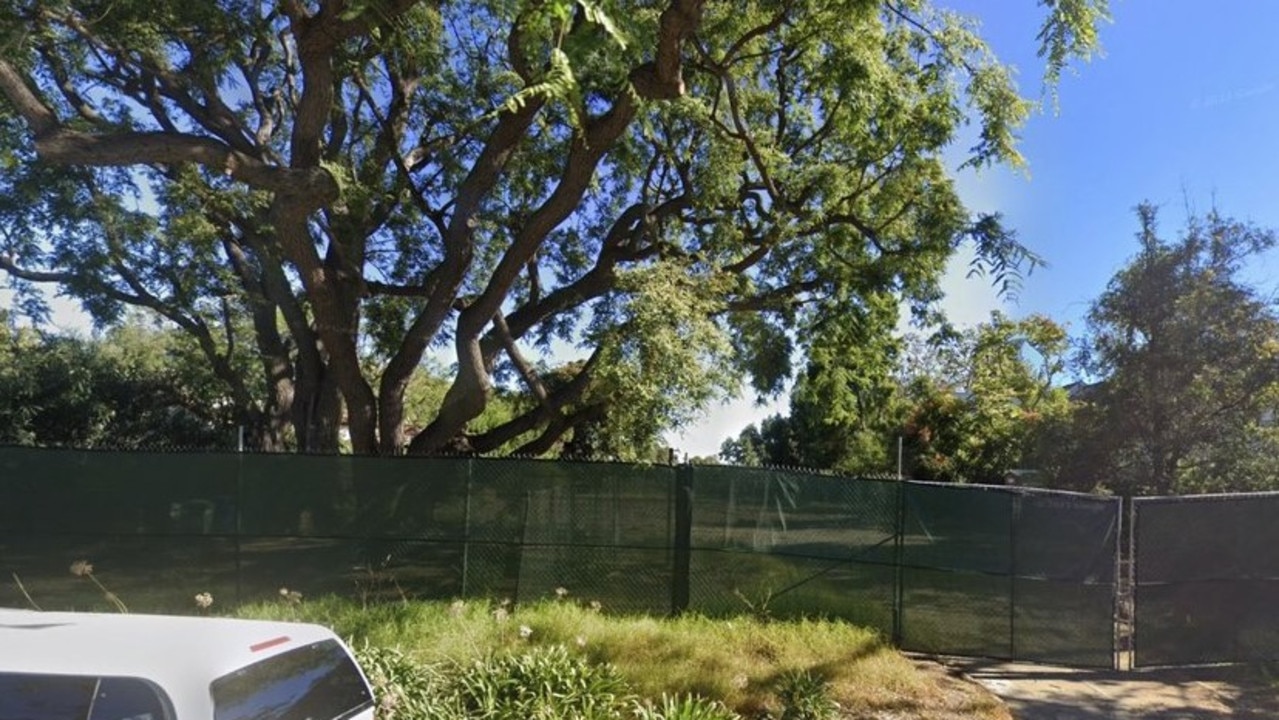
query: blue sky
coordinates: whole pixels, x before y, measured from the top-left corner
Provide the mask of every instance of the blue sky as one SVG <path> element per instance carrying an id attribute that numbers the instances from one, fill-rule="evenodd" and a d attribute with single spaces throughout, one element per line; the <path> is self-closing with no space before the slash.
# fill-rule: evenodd
<path id="1" fill-rule="evenodd" d="M 1047 97 L 1044 111 L 1031 117 L 1021 134 L 1020 148 L 1030 167 L 1024 172 L 999 168 L 959 177 L 960 192 L 974 211 L 1001 211 L 1022 241 L 1049 262 L 1028 278 L 1016 304 L 1001 301 L 981 280 L 965 280 L 966 255 L 956 259 L 946 280 L 948 314 L 959 324 L 974 324 L 998 308 L 1016 317 L 1039 312 L 1067 325 L 1073 335 L 1082 334 L 1089 304 L 1136 249 L 1134 205 L 1146 200 L 1161 206 L 1161 228 L 1171 237 L 1185 222 L 1187 206 L 1200 214 L 1215 206 L 1224 214 L 1279 229 L 1279 57 L 1275 56 L 1279 0 L 1111 0 L 1112 22 L 1102 28 L 1103 55 L 1063 75 L 1056 112 Z M 1001 61 L 1016 67 L 1023 95 L 1040 99 L 1042 70 L 1035 38 L 1043 11 L 1033 0 L 937 0 L 937 4 L 980 19 L 983 35 Z M 750 397 L 711 410 L 700 424 L 668 437 L 674 446 L 692 455 L 714 454 L 723 440 L 774 411 L 786 412 L 786 399 L 757 408 Z M 1279 257 L 1261 257 L 1248 271 L 1249 279 L 1267 290 L 1274 290 Z"/>
<path id="2" fill-rule="evenodd" d="M 1133 206 L 1146 199 L 1162 207 L 1161 227 L 1171 236 L 1185 223 L 1187 205 L 1200 214 L 1215 206 L 1225 214 L 1279 228 L 1279 61 L 1272 57 L 1275 27 L 1279 27 L 1279 2 L 1257 0 L 1210 3 L 1181 0 L 1130 0 L 1113 3 L 1114 22 L 1103 29 L 1104 55 L 1063 79 L 1058 110 L 1033 117 L 1024 129 L 1021 149 L 1030 164 L 1029 177 L 1000 169 L 961 184 L 969 203 L 1000 209 L 1026 244 L 1046 258 L 1050 266 L 1031 276 L 1013 313 L 1042 312 L 1080 331 L 1087 306 L 1135 249 Z M 1038 95 L 1040 83 L 1034 40 L 1037 8 L 1031 2 L 970 2 L 954 4 L 983 18 L 984 35 L 1002 59 L 1018 67 L 1023 92 Z M 1271 288 L 1276 259 L 1265 258 L 1250 270 L 1250 280 Z"/>

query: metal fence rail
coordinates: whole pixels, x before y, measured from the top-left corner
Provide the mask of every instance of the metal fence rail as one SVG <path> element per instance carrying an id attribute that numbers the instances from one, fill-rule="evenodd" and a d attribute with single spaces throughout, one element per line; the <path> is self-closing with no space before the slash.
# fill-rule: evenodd
<path id="1" fill-rule="evenodd" d="M 103 608 L 103 597 L 91 583 L 67 570 L 74 560 L 90 560 L 102 580 L 134 610 L 179 611 L 192 608 L 195 593 L 209 592 L 221 603 L 274 600 L 282 587 L 311 596 L 333 593 L 369 599 L 487 597 L 525 601 L 554 596 L 560 589 L 615 611 L 733 613 L 840 617 L 879 630 L 906 649 L 1108 667 L 1114 665 L 1113 622 L 1120 511 L 1118 500 L 1051 492 L 836 477 L 775 470 L 713 466 L 660 466 L 457 458 L 377 458 L 340 456 L 126 453 L 0 447 L 0 569 L 21 579 L 27 591 L 45 608 Z M 16 583 L 0 582 L 0 606 L 27 602 Z"/>

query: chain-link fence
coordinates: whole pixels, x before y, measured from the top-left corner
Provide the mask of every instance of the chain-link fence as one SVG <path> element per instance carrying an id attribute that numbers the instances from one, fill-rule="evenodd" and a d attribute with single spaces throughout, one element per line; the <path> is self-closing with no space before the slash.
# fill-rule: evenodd
<path id="1" fill-rule="evenodd" d="M 1259 494 L 1135 499 L 1133 503 L 1135 558 L 1135 666 L 1151 666 L 1253 661 L 1279 659 L 1279 538 L 1279 494 Z"/>
<path id="2" fill-rule="evenodd" d="M 694 467 L 690 573 L 690 607 L 707 614 L 756 611 L 785 615 L 822 615 L 845 618 L 890 634 L 894 627 L 896 603 L 896 553 L 900 482 L 861 480 L 789 472 L 725 467 Z"/>
<path id="3" fill-rule="evenodd" d="M 129 453 L 0 448 L 0 566 L 16 581 L 0 583 L 0 605 L 22 605 L 31 600 L 50 608 L 101 608 L 105 601 L 95 585 L 67 570 L 76 559 L 93 562 L 97 578 L 136 610 L 182 611 L 200 591 L 240 602 L 270 600 L 284 587 L 311 596 L 333 593 L 375 599 L 487 597 L 526 601 L 555 595 L 559 589 L 614 610 L 660 613 L 689 610 L 710 614 L 756 613 L 837 617 L 877 629 L 910 650 L 1111 666 L 1118 501 L 1058 493 L 825 476 L 785 471 L 713 466 L 661 466 L 454 458 L 376 458 L 341 456 Z"/>
<path id="4" fill-rule="evenodd" d="M 1053 492 L 909 483 L 904 486 L 904 536 L 902 546 L 902 646 L 929 652 L 1032 660 L 1082 666 L 1111 667 L 1114 663 L 1114 602 L 1118 560 L 1119 500 Z"/>
<path id="5" fill-rule="evenodd" d="M 90 560 L 102 581 L 134 609 L 174 611 L 190 607 L 197 591 L 240 602 L 270 600 L 284 587 L 310 596 L 334 593 L 372 599 L 483 596 L 524 601 L 552 595 L 561 587 L 615 609 L 662 612 L 671 609 L 672 468 L 474 459 L 375 458 L 343 456 L 127 453 L 0 448 L 0 564 L 15 581 L 0 583 L 0 605 L 25 605 L 24 589 L 41 606 L 85 608 L 103 604 L 99 590 L 67 569 L 75 560 Z"/>

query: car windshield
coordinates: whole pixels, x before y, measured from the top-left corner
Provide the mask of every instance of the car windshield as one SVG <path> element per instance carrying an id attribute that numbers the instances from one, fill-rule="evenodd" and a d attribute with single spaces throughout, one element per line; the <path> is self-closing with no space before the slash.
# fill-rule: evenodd
<path id="1" fill-rule="evenodd" d="M 165 710 L 167 704 L 154 684 L 136 678 L 127 678 L 9 673 L 0 673 L 0 720 L 163 720 L 169 717 Z"/>
<path id="2" fill-rule="evenodd" d="M 210 686 L 215 708 L 215 720 L 340 720 L 371 706 L 372 698 L 367 686 L 354 663 L 340 645 L 334 640 L 325 640 L 275 656 L 214 680 Z"/>

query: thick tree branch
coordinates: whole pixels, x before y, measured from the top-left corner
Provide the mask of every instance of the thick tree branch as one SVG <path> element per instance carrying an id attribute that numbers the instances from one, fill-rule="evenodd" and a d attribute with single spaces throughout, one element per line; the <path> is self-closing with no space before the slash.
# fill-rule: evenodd
<path id="1" fill-rule="evenodd" d="M 82 119 L 94 124 L 102 123 L 103 118 L 75 87 L 71 81 L 62 58 L 56 53 L 42 46 L 38 51 L 56 82 L 59 90 L 67 102 Z"/>
<path id="2" fill-rule="evenodd" d="M 570 430 L 590 422 L 596 422 L 603 419 L 607 415 L 608 405 L 602 402 L 592 404 L 584 407 L 567 416 L 559 418 L 551 422 L 538 437 L 521 446 L 513 452 L 517 455 L 529 455 L 533 456 L 542 455 L 550 451 L 561 438 Z"/>
<path id="3" fill-rule="evenodd" d="M 564 421 L 561 410 L 576 403 L 585 395 L 602 356 L 602 348 L 597 347 L 583 366 L 571 380 L 550 393 L 546 403 L 540 403 L 524 413 L 486 432 L 469 437 L 469 444 L 476 453 L 490 452 L 544 424 Z"/>
<path id="4" fill-rule="evenodd" d="M 509 359 L 519 372 L 523 380 L 534 396 L 546 411 L 554 413 L 554 408 L 549 403 L 547 390 L 539 378 L 535 369 L 522 354 L 501 313 L 494 315 L 493 324 Z"/>
<path id="5" fill-rule="evenodd" d="M 20 267 L 11 255 L 0 255 L 0 269 L 15 277 L 29 282 L 44 283 L 65 283 L 71 281 L 74 277 L 70 272 L 33 271 Z"/>
<path id="6" fill-rule="evenodd" d="M 37 138 L 53 133 L 60 127 L 55 113 L 39 97 L 31 88 L 26 81 L 9 62 L 0 58 L 0 90 L 30 127 Z"/>
<path id="7" fill-rule="evenodd" d="M 504 318 L 503 322 L 508 324 L 508 331 L 514 339 L 522 338 L 529 330 L 553 316 L 581 306 L 585 303 L 606 294 L 613 286 L 616 279 L 616 267 L 620 262 L 643 260 L 658 252 L 657 246 L 636 247 L 636 242 L 651 225 L 688 208 L 691 204 L 690 197 L 681 195 L 653 208 L 645 203 L 634 204 L 626 209 L 613 224 L 603 242 L 595 266 L 571 283 L 561 286 L 544 297 L 533 298 Z M 500 345 L 500 335 L 491 330 L 481 341 L 481 352 L 485 366 L 490 366 Z"/>
<path id="8" fill-rule="evenodd" d="M 660 16 L 657 47 L 654 60 L 635 69 L 629 76 L 636 92 L 642 97 L 651 100 L 674 99 L 683 96 L 685 89 L 682 74 L 682 46 L 685 40 L 696 33 L 701 24 L 705 0 L 674 0 Z"/>
<path id="9" fill-rule="evenodd" d="M 473 236 L 482 203 L 492 190 L 509 160 L 543 105 L 542 100 L 532 100 L 515 112 L 503 112 L 479 156 L 459 188 L 451 217 L 444 236 L 445 256 L 423 284 L 429 291 L 427 303 L 412 323 L 400 347 L 384 372 L 380 387 L 381 397 L 400 397 L 414 368 L 419 363 L 429 341 L 438 331 L 452 308 L 473 256 Z M 462 426 L 451 416 L 446 424 L 453 430 L 445 435 L 439 419 L 413 439 L 409 452 L 427 452 L 438 448 Z M 402 408 L 384 406 L 379 422 L 384 450 L 401 447 Z M 446 403 L 444 408 L 460 417 L 482 411 L 487 385 L 482 380 L 475 388 L 476 395 L 464 409 L 454 394 L 453 404 Z"/>
<path id="10" fill-rule="evenodd" d="M 20 78 L 5 76 L 11 67 L 0 59 L 0 89 L 18 109 L 34 132 L 36 149 L 41 159 L 57 165 L 112 166 L 122 167 L 143 164 L 174 164 L 196 163 L 245 183 L 253 188 L 268 191 L 302 206 L 308 211 L 321 207 L 337 198 L 339 189 L 332 176 L 321 167 L 285 168 L 270 165 L 207 137 L 159 132 L 90 134 L 63 128 L 49 110 L 30 93 L 13 92 L 14 82 L 26 90 Z"/>
<path id="11" fill-rule="evenodd" d="M 223 240 L 224 250 L 248 298 L 261 367 L 265 377 L 268 401 L 267 416 L 270 420 L 270 443 L 279 448 L 285 423 L 292 414 L 296 390 L 294 380 L 297 371 L 277 325 L 277 304 L 271 298 L 265 281 L 255 270 L 251 261 L 241 244 L 228 233 Z M 297 337 L 305 342 L 305 334 Z"/>

